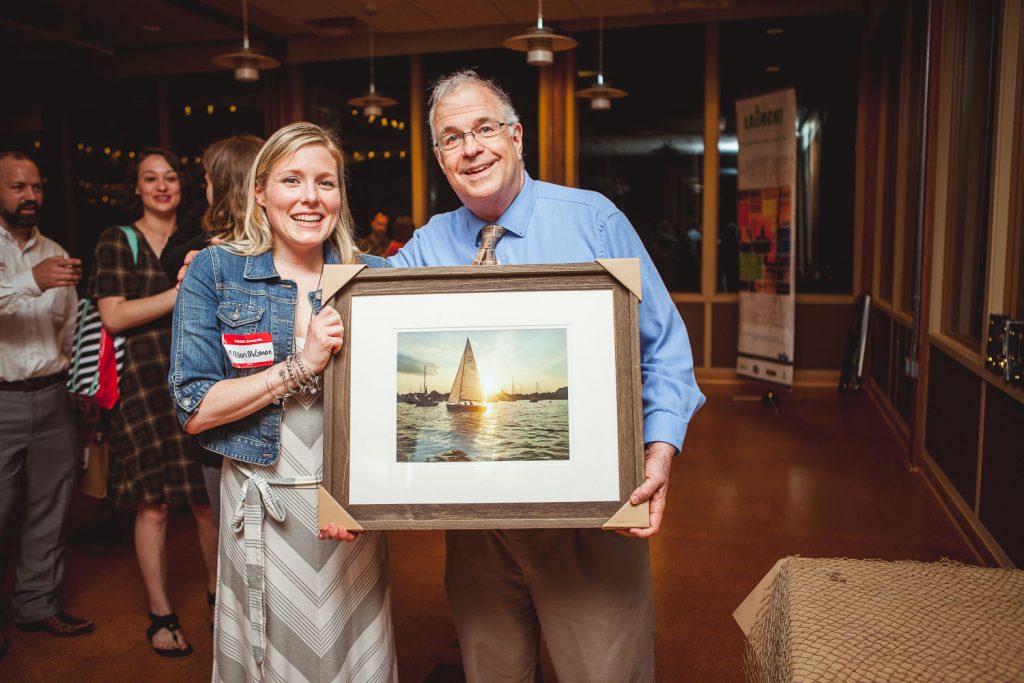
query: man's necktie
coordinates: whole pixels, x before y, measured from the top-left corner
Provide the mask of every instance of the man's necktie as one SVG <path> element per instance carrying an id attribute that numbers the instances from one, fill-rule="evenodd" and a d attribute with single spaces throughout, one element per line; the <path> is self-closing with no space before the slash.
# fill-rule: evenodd
<path id="1" fill-rule="evenodd" d="M 483 227 L 480 232 L 481 238 L 480 247 L 471 265 L 497 265 L 497 262 L 494 251 L 495 246 L 506 230 L 501 226 L 496 224 L 492 224 Z"/>

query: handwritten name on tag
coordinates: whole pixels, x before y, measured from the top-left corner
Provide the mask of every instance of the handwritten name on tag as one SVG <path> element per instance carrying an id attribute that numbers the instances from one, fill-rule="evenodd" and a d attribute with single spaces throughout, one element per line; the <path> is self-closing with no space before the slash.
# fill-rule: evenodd
<path id="1" fill-rule="evenodd" d="M 273 365 L 274 353 L 271 333 L 258 333 L 245 335 L 222 334 L 222 343 L 233 367 L 238 368 L 250 368 L 268 366 Z"/>

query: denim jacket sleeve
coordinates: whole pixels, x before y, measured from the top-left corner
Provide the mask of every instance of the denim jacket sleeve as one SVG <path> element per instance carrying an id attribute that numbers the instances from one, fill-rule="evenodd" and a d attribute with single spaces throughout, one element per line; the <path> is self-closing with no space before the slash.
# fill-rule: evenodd
<path id="1" fill-rule="evenodd" d="M 218 292 L 215 247 L 210 247 L 200 252 L 191 263 L 179 291 L 173 315 L 170 357 L 169 383 L 179 422 L 184 426 L 213 385 L 226 377 L 222 351 L 219 346 L 220 332 L 217 323 Z"/>

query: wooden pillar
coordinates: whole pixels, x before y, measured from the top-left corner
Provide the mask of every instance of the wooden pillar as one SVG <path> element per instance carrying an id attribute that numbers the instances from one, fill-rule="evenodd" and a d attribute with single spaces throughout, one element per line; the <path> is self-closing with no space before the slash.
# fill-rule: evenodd
<path id="1" fill-rule="evenodd" d="M 718 58 L 719 54 L 718 23 L 708 23 L 705 30 L 704 126 L 703 190 L 702 199 L 701 293 L 704 300 L 704 357 L 701 364 L 705 367 L 711 367 L 712 339 L 713 324 L 711 299 L 716 293 L 718 222 L 719 184 L 719 135 L 720 101 Z"/>
<path id="2" fill-rule="evenodd" d="M 556 52 L 553 64 L 540 70 L 538 101 L 538 175 L 540 180 L 573 186 L 577 183 L 576 164 L 576 121 L 574 87 L 574 55 L 572 51 Z"/>
<path id="3" fill-rule="evenodd" d="M 285 125 L 306 119 L 306 106 L 301 67 L 296 64 L 284 66 L 280 69 L 261 72 L 264 91 L 264 113 L 266 133 L 268 136 Z"/>
<path id="4" fill-rule="evenodd" d="M 433 162 L 429 141 L 430 137 L 425 116 L 422 64 L 420 55 L 412 55 L 410 59 L 410 87 L 409 91 L 410 113 L 410 144 L 411 186 L 412 192 L 411 205 L 413 224 L 418 227 L 424 225 L 429 218 L 428 209 L 427 164 Z"/>

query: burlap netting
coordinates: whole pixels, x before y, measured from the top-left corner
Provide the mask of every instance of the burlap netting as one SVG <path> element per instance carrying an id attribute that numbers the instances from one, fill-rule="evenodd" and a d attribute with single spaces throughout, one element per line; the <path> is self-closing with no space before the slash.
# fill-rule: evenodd
<path id="1" fill-rule="evenodd" d="M 749 680 L 761 682 L 815 681 L 957 681 L 1024 681 L 1024 570 L 970 567 L 950 561 L 930 563 L 865 560 L 788 558 L 781 563 L 777 577 L 764 598 L 748 640 L 744 659 Z"/>

